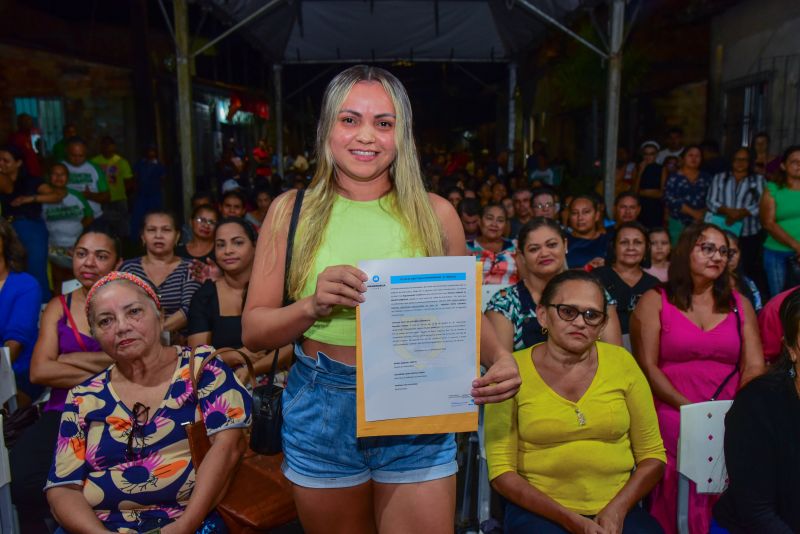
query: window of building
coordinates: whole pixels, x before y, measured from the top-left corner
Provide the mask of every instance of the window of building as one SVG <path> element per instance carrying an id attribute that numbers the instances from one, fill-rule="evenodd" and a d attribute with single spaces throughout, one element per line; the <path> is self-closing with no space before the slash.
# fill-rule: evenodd
<path id="1" fill-rule="evenodd" d="M 43 155 L 48 155 L 53 147 L 62 137 L 64 124 L 64 108 L 63 101 L 59 98 L 17 97 L 14 101 L 14 111 L 15 117 L 25 112 L 33 118 L 34 128 L 31 141 L 34 148 Z"/>

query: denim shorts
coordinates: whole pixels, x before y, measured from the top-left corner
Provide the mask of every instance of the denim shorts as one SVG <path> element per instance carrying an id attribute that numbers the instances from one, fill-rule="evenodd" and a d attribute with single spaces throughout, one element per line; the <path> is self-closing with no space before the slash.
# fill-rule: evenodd
<path id="1" fill-rule="evenodd" d="M 288 480 L 300 486 L 311 488 L 342 488 L 356 486 L 371 480 L 381 483 L 417 483 L 451 476 L 457 472 L 455 434 L 441 434 L 356 438 L 356 368 L 336 361 L 319 352 L 316 359 L 308 357 L 299 344 L 294 348 L 298 359 L 289 374 L 287 386 L 283 394 L 283 418 L 282 438 L 285 457 L 283 471 Z"/>

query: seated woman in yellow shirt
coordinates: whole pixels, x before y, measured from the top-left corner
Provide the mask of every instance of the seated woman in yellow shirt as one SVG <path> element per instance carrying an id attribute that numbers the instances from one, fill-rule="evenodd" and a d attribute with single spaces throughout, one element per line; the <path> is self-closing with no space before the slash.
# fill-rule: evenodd
<path id="1" fill-rule="evenodd" d="M 631 355 L 623 348 L 597 341 L 607 319 L 604 291 L 596 279 L 585 271 L 566 271 L 553 278 L 544 289 L 536 313 L 548 336 L 547 341 L 514 354 L 520 369 L 522 387 L 514 398 L 485 408 L 487 454 L 492 485 L 507 501 L 504 525 L 506 533 L 620 533 L 661 533 L 661 528 L 638 503 L 662 477 L 666 458 L 648 383 Z"/>

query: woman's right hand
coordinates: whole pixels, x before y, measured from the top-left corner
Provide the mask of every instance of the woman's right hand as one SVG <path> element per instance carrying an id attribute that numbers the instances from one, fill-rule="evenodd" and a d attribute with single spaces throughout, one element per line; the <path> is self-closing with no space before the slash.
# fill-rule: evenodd
<path id="1" fill-rule="evenodd" d="M 609 531 L 591 519 L 578 515 L 574 523 L 569 530 L 576 534 L 608 534 Z"/>
<path id="2" fill-rule="evenodd" d="M 354 307 L 365 301 L 363 293 L 367 291 L 366 285 L 367 277 L 365 273 L 355 267 L 347 265 L 328 266 L 319 274 L 314 294 L 311 298 L 312 316 L 316 319 L 328 316 L 332 311 L 334 306 L 341 306 Z"/>

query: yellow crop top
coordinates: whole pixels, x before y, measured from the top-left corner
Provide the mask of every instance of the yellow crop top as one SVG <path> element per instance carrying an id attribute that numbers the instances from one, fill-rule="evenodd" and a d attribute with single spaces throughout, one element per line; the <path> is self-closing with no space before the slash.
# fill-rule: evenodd
<path id="1" fill-rule="evenodd" d="M 329 221 L 307 282 L 300 295 L 301 298 L 312 295 L 315 291 L 317 277 L 326 267 L 336 265 L 351 265 L 357 267 L 360 261 L 374 259 L 402 258 L 423 256 L 420 252 L 409 249 L 406 243 L 406 229 L 390 212 L 388 196 L 372 201 L 353 201 L 339 195 L 335 201 Z M 336 307 L 330 315 L 314 323 L 303 335 L 307 338 L 334 345 L 355 346 L 356 336 L 355 308 Z M 298 236 L 302 233 L 304 224 L 298 224 Z M 295 255 L 292 261 L 305 261 Z"/>

